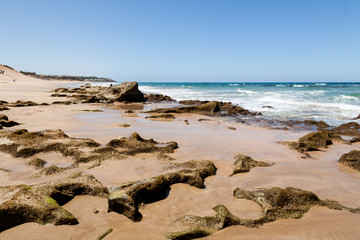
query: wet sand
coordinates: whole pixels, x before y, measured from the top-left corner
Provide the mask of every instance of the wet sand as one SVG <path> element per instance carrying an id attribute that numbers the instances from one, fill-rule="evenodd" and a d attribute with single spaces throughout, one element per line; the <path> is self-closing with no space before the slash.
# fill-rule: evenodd
<path id="1" fill-rule="evenodd" d="M 163 233 L 179 230 L 171 224 L 179 217 L 188 214 L 203 216 L 214 215 L 213 207 L 222 203 L 235 215 L 242 218 L 256 219 L 261 216 L 261 208 L 252 201 L 234 199 L 232 192 L 237 187 L 249 190 L 258 188 L 283 187 L 289 186 L 311 191 L 323 199 L 335 200 L 348 207 L 360 207 L 360 173 L 341 165 L 337 161 L 341 155 L 355 149 L 360 149 L 360 143 L 349 145 L 336 143 L 323 151 L 311 153 L 314 159 L 302 159 L 300 153 L 276 142 L 286 140 L 295 140 L 308 132 L 294 132 L 249 126 L 224 119 L 207 117 L 210 121 L 198 121 L 202 116 L 191 114 L 175 115 L 176 119 L 172 121 L 156 121 L 144 118 L 148 115 L 141 112 L 142 106 L 136 108 L 135 113 L 125 113 L 126 108 L 119 107 L 111 109 L 95 104 L 78 104 L 69 106 L 59 105 L 14 108 L 3 113 L 23 124 L 12 129 L 24 128 L 33 131 L 48 129 L 63 129 L 70 137 L 91 138 L 104 145 L 112 139 L 138 132 L 144 139 L 153 138 L 159 142 L 177 141 L 179 148 L 171 155 L 176 163 L 192 160 L 211 160 L 218 169 L 216 175 L 205 179 L 206 189 L 200 189 L 184 184 L 173 184 L 167 198 L 141 207 L 140 211 L 143 215 L 142 222 L 133 222 L 124 216 L 113 212 L 107 213 L 107 199 L 88 196 L 78 196 L 63 206 L 79 220 L 80 224 L 72 226 L 41 225 L 34 223 L 26 223 L 0 233 L 0 239 L 95 239 L 109 229 L 114 229 L 105 239 L 164 239 Z M 203 239 L 357 239 L 360 234 L 360 215 L 342 211 L 331 210 L 321 207 L 313 207 L 302 219 L 279 220 L 257 228 L 234 226 L 225 229 Z M 85 165 L 55 175 L 31 178 L 35 171 L 25 163 L 30 160 L 14 159 L 9 155 L 0 153 L 0 168 L 9 169 L 13 172 L 0 171 L 0 185 L 29 184 L 58 180 L 80 170 L 85 174 L 92 174 L 105 186 L 143 179 L 162 174 L 168 171 L 169 162 L 162 160 L 151 154 L 141 154 L 122 160 L 106 160 L 99 166 L 90 169 Z M 241 153 L 248 155 L 255 159 L 276 164 L 271 167 L 253 169 L 249 172 L 229 176 L 233 171 L 234 156 Z M 71 159 L 54 154 L 40 157 L 49 159 L 49 163 L 64 167 L 71 163 Z M 104 112 L 89 112 L 81 111 L 99 109 Z M 124 122 L 131 125 L 126 128 L 120 127 Z M 227 127 L 236 127 L 235 132 Z M 189 126 L 184 123 L 185 119 L 189 121 Z M 94 210 L 100 211 L 95 215 Z"/>

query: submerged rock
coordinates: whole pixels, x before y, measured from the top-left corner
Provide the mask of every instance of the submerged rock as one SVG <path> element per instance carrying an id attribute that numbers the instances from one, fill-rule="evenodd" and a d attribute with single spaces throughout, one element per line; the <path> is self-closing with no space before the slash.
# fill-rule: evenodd
<path id="1" fill-rule="evenodd" d="M 72 225 L 78 223 L 77 219 L 70 213 L 60 206 L 69 201 L 77 195 L 92 195 L 102 197 L 107 197 L 108 191 L 92 175 L 80 176 L 82 177 L 64 179 L 64 180 L 53 183 L 48 183 L 36 185 L 21 185 L 0 187 L 0 193 L 9 195 L 11 193 L 11 198 L 0 205 L 0 232 L 13 227 L 28 222 L 36 222 L 40 224 L 45 224 L 49 223 L 57 225 L 67 224 Z"/>
<path id="2" fill-rule="evenodd" d="M 339 162 L 345 165 L 358 171 L 360 171 L 360 151 L 358 150 L 354 150 L 346 154 L 343 154 L 338 161 Z"/>
<path id="3" fill-rule="evenodd" d="M 234 168 L 233 173 L 229 176 L 231 176 L 238 173 L 242 173 L 249 172 L 252 168 L 259 167 L 268 167 L 273 166 L 274 163 L 268 163 L 260 161 L 257 161 L 248 156 L 241 154 L 238 155 L 234 157 L 235 161 L 234 164 Z"/>
<path id="4" fill-rule="evenodd" d="M 209 176 L 214 175 L 216 171 L 215 165 L 209 161 L 192 161 L 184 163 L 172 165 L 176 168 L 183 168 L 175 172 L 168 173 L 152 178 L 108 187 L 110 194 L 108 199 L 109 205 L 109 211 L 113 211 L 124 215 L 134 221 L 140 221 L 142 217 L 138 206 L 143 203 L 149 203 L 166 198 L 172 184 L 181 183 L 185 183 L 195 187 L 202 188 L 204 187 L 204 179 Z"/>

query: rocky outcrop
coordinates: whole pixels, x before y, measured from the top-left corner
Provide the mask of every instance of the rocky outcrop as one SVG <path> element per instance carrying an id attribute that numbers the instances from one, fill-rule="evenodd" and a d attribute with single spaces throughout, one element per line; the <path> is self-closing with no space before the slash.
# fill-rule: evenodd
<path id="1" fill-rule="evenodd" d="M 249 172 L 252 168 L 259 167 L 269 167 L 273 165 L 275 163 L 268 163 L 260 161 L 257 161 L 248 156 L 241 154 L 234 156 L 235 161 L 234 164 L 234 168 L 233 172 L 230 176 L 234 175 L 238 173 L 242 173 Z"/>
<path id="2" fill-rule="evenodd" d="M 139 205 L 145 203 L 149 203 L 166 198 L 172 184 L 181 183 L 185 183 L 198 188 L 204 188 L 204 179 L 209 176 L 214 175 L 216 171 L 215 165 L 209 161 L 191 161 L 180 164 L 174 164 L 173 167 L 181 170 L 168 173 L 152 178 L 108 187 L 110 194 L 108 199 L 109 205 L 109 211 L 113 211 L 124 215 L 134 221 L 139 221 L 143 218 L 139 210 Z"/>
<path id="3" fill-rule="evenodd" d="M 354 150 L 350 152 L 342 155 L 338 161 L 339 162 L 345 165 L 358 171 L 360 171 L 360 151 L 358 150 Z"/>
<path id="4" fill-rule="evenodd" d="M 360 137 L 360 125 L 358 123 L 354 122 L 348 122 L 350 123 L 343 124 L 335 128 L 333 128 L 333 131 L 338 134 L 343 135 L 352 136 L 356 136 Z"/>
<path id="5" fill-rule="evenodd" d="M 249 191 L 238 188 L 235 189 L 233 193 L 235 198 L 253 201 L 259 205 L 262 209 L 262 216 L 258 219 L 242 219 L 237 217 L 230 213 L 228 209 L 222 205 L 218 205 L 212 209 L 216 212 L 216 216 L 202 217 L 191 215 L 182 216 L 175 221 L 174 225 L 185 229 L 182 231 L 165 234 L 166 239 L 178 240 L 185 239 L 192 239 L 209 235 L 224 228 L 235 225 L 242 225 L 248 227 L 255 227 L 266 223 L 275 221 L 279 219 L 289 219 L 287 218 L 297 219 L 301 218 L 312 207 L 316 205 L 326 207 L 337 210 L 346 210 L 350 212 L 360 214 L 360 208 L 349 208 L 342 205 L 335 201 L 327 200 L 321 200 L 317 195 L 312 192 L 290 187 L 283 189 L 278 187 L 274 187 L 270 189 L 260 189 L 252 191 Z"/>
<path id="6" fill-rule="evenodd" d="M 67 224 L 72 225 L 78 223 L 77 219 L 70 213 L 60 206 L 69 201 L 77 195 L 92 195 L 102 197 L 107 197 L 108 193 L 107 189 L 102 186 L 92 175 L 88 175 L 75 178 L 70 178 L 53 183 L 48 183 L 36 185 L 21 185 L 0 187 L 0 193 L 12 196 L 0 205 L 0 232 L 23 223 L 30 222 L 36 222 L 40 224 L 45 224 L 49 223 L 57 225 Z"/>
<path id="7" fill-rule="evenodd" d="M 121 85 L 111 86 L 100 93 L 100 95 L 107 99 L 114 101 L 121 102 L 143 102 L 146 100 L 143 93 L 138 89 L 138 83 L 136 82 L 123 82 Z"/>
<path id="8" fill-rule="evenodd" d="M 233 105 L 228 102 L 224 102 L 210 101 L 212 102 L 190 100 L 191 102 L 196 104 L 194 105 L 182 107 L 166 108 L 155 109 L 147 112 L 150 113 L 193 113 L 212 116 L 226 116 L 249 115 L 261 115 L 261 113 L 251 112 L 239 106 Z M 184 100 L 180 102 L 190 103 L 189 101 L 185 102 Z"/>

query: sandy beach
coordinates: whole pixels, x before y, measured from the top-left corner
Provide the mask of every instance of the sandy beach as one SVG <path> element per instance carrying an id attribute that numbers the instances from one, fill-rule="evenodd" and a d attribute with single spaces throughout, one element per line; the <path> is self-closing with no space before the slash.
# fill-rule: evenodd
<path id="1" fill-rule="evenodd" d="M 157 143 L 156 147 L 162 147 L 161 143 L 176 142 L 179 147 L 172 152 L 167 152 L 164 159 L 151 152 L 138 153 L 119 159 L 107 159 L 103 161 L 77 163 L 73 156 L 65 156 L 58 151 L 40 152 L 28 157 L 17 157 L 5 152 L 0 152 L 0 180 L 0 187 L 19 185 L 24 184 L 29 186 L 60 181 L 75 174 L 92 175 L 105 187 L 146 179 L 174 172 L 174 164 L 205 160 L 210 161 L 217 167 L 216 174 L 205 178 L 204 188 L 199 188 L 183 183 L 172 184 L 165 198 L 140 204 L 139 211 L 142 215 L 141 221 L 133 221 L 124 215 L 113 211 L 109 212 L 108 200 L 104 197 L 79 194 L 61 206 L 77 219 L 78 224 L 72 225 L 63 224 L 55 225 L 49 223 L 45 225 L 30 221 L 10 228 L 0 232 L 0 239 L 101 239 L 100 236 L 112 229 L 103 239 L 166 239 L 165 234 L 184 230 L 184 226 L 173 224 L 183 215 L 193 215 L 201 217 L 216 215 L 213 208 L 221 203 L 237 218 L 255 220 L 261 218 L 263 211 L 262 207 L 253 201 L 235 198 L 233 192 L 237 187 L 248 191 L 278 187 L 282 188 L 291 187 L 313 192 L 322 200 L 333 200 L 346 207 L 355 209 L 360 207 L 360 172 L 339 163 L 339 157 L 353 150 L 360 150 L 360 142 L 355 142 L 351 144 L 335 141 L 333 145 L 310 153 L 312 158 L 304 158 L 304 154 L 278 142 L 283 141 L 296 141 L 311 131 L 293 131 L 253 126 L 219 117 L 201 115 L 194 113 L 173 113 L 175 119 L 163 120 L 144 118 L 150 115 L 144 111 L 166 107 L 168 102 L 148 103 L 121 103 L 105 104 L 101 103 L 51 104 L 55 101 L 68 101 L 67 97 L 50 97 L 53 90 L 70 83 L 58 81 L 47 81 L 29 77 L 1 65 L 0 70 L 5 70 L 6 75 L 0 75 L 0 99 L 9 103 L 20 100 L 36 102 L 38 106 L 12 107 L 0 112 L 21 125 L 4 128 L 0 132 L 26 129 L 30 132 L 61 129 L 70 138 L 93 139 L 103 147 L 112 140 L 127 137 L 136 132 L 144 139 L 154 139 Z M 202 239 L 301 239 L 305 240 L 320 239 L 358 239 L 360 235 L 360 214 L 319 205 L 313 205 L 300 219 L 282 218 L 253 227 L 234 225 L 213 232 Z M 234 168 L 234 157 L 239 154 L 247 155 L 258 161 L 274 164 L 269 167 L 256 167 L 247 172 L 240 173 L 230 176 Z M 41 174 L 42 169 L 36 169 L 26 163 L 35 158 L 46 160 L 44 168 L 55 166 L 64 169 L 54 174 Z M 12 195 L 3 194 L 0 198 L 1 204 L 12 199 Z M 0 145 L 5 144 L 6 138 L 0 138 Z M 207 121 L 198 121 L 206 117 Z M 121 124 L 129 124 L 122 128 Z"/>

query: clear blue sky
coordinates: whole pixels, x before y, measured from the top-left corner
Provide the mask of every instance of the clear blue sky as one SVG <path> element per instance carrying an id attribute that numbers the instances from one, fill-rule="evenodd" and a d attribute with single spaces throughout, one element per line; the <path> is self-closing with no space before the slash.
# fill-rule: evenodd
<path id="1" fill-rule="evenodd" d="M 119 81 L 127 80 L 146 81 L 360 81 L 360 0 L 180 0 L 115 0 L 111 1 L 49 0 L 0 0 L 0 63 L 12 66 L 18 70 L 35 71 L 39 73 L 107 76 Z"/>

